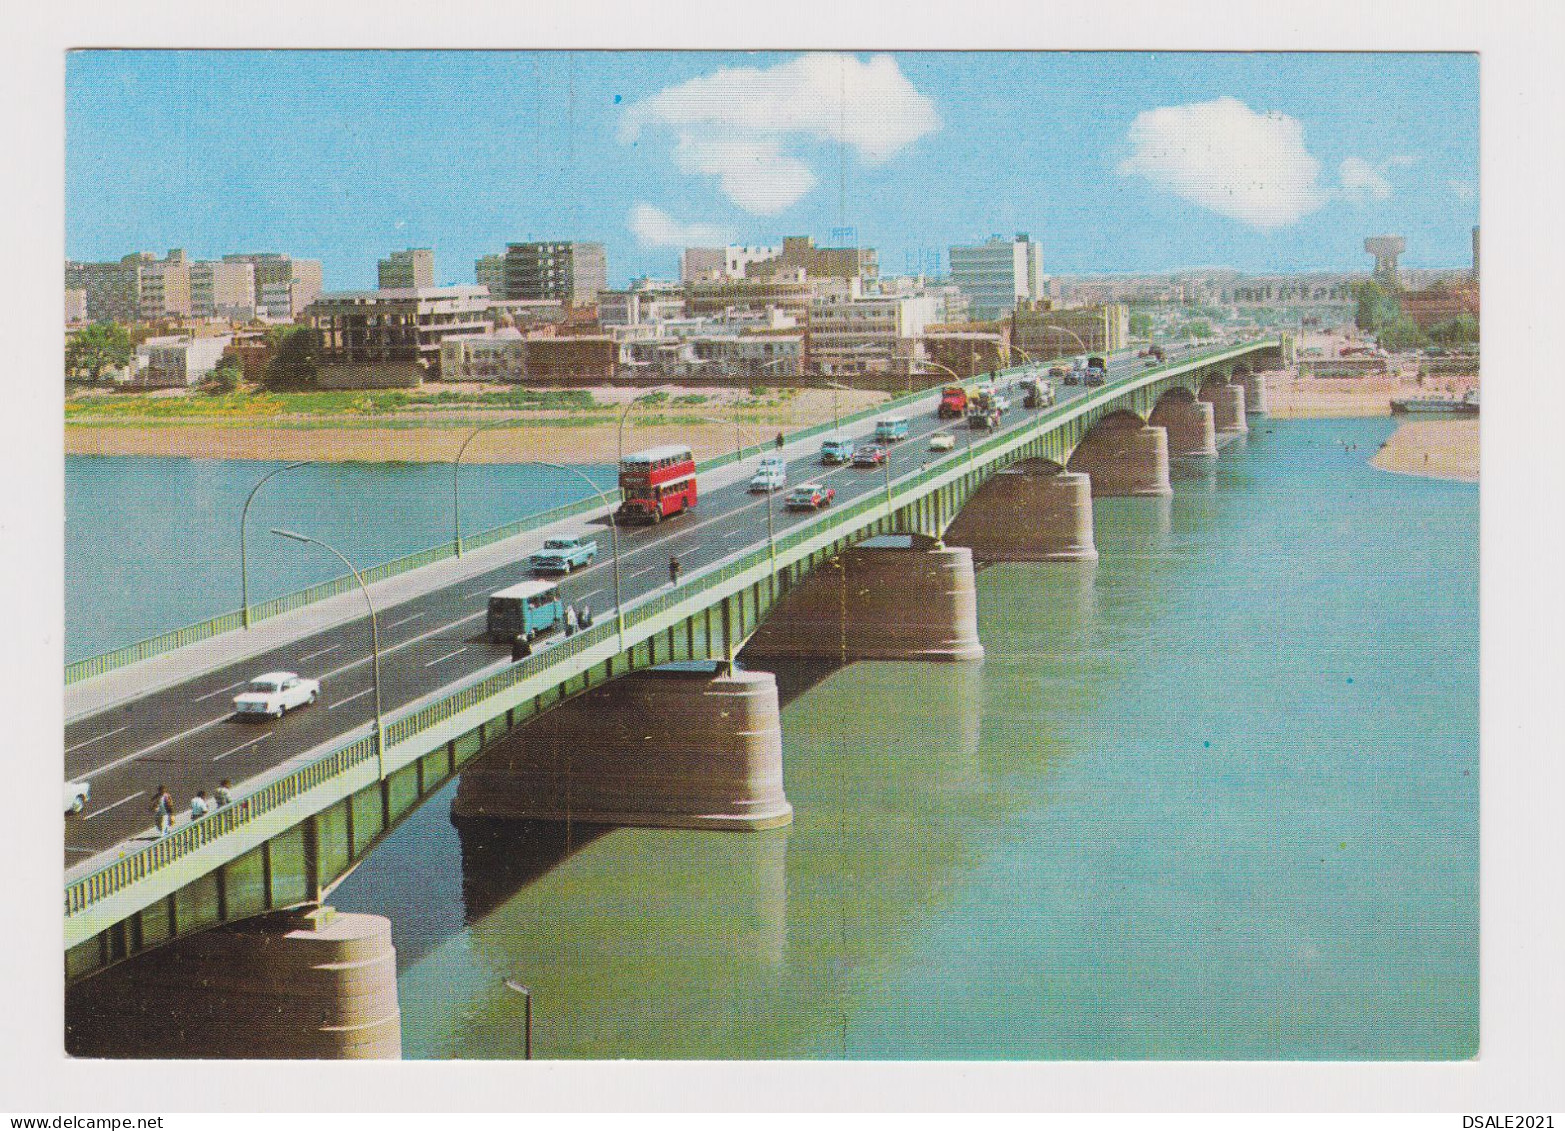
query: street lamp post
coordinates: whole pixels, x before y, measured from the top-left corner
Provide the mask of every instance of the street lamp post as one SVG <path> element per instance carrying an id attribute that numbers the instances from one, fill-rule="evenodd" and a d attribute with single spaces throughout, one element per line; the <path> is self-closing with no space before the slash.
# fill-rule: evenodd
<path id="1" fill-rule="evenodd" d="M 616 623 L 621 647 L 623 649 L 624 627 L 618 527 L 612 504 L 603 489 L 580 469 L 569 465 L 534 459 L 517 462 L 556 469 L 576 476 L 585 482 L 593 492 L 597 494 L 606 511 L 610 526 L 612 550 L 612 571 L 614 583 Z M 467 437 L 457 455 L 454 467 L 459 463 L 462 454 L 479 433 L 491 427 L 517 424 L 516 419 L 507 419 L 487 422 L 476 429 Z M 458 525 L 457 530 L 458 557 L 460 553 L 461 541 Z M 455 478 L 453 488 L 454 504 L 457 497 Z"/>
<path id="2" fill-rule="evenodd" d="M 377 762 L 378 780 L 385 780 L 384 749 L 384 731 L 380 685 L 380 656 L 377 613 L 372 599 L 360 573 L 345 556 L 328 544 L 310 536 L 272 527 L 271 534 L 299 542 L 314 545 L 326 550 L 338 558 L 352 573 L 362 592 L 369 610 L 372 630 L 372 684 L 373 690 L 375 745 Z"/>
<path id="3" fill-rule="evenodd" d="M 776 565 L 775 530 L 773 508 L 773 490 L 768 488 L 766 495 L 767 526 L 769 555 L 774 576 Z M 740 421 L 736 417 L 728 422 L 715 418 L 699 418 L 706 422 L 716 424 L 732 423 L 735 435 L 736 466 L 742 460 L 743 442 Z"/>
<path id="4" fill-rule="evenodd" d="M 463 543 L 460 527 L 459 474 L 460 462 L 468 447 L 480 433 L 490 428 L 504 426 L 513 426 L 519 422 L 510 418 L 483 422 L 469 434 L 459 448 L 453 462 L 453 522 L 455 553 L 459 559 L 463 552 Z"/>
<path id="5" fill-rule="evenodd" d="M 311 464 L 316 461 L 306 460 L 289 463 L 283 467 L 274 469 L 257 482 L 249 493 L 242 508 L 240 538 L 241 564 L 241 593 L 242 627 L 247 629 L 250 625 L 250 604 L 248 598 L 246 538 L 246 523 L 249 506 L 260 489 L 269 479 L 283 472 Z"/>

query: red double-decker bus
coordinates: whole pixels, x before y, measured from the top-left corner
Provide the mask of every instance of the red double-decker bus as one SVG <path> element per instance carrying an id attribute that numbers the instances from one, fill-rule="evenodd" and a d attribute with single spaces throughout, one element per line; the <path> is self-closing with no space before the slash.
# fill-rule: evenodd
<path id="1" fill-rule="evenodd" d="M 665 445 L 624 456 L 618 478 L 623 500 L 616 517 L 618 521 L 656 523 L 695 507 L 697 500 L 696 466 L 690 447 L 683 445 Z"/>

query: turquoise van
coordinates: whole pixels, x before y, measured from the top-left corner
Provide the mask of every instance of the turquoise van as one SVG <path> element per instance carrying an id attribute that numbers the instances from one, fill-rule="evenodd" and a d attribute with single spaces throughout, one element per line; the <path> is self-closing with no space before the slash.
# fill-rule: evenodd
<path id="1" fill-rule="evenodd" d="M 835 437 L 825 439 L 820 448 L 820 462 L 825 465 L 835 465 L 847 463 L 851 459 L 854 445 L 852 440 Z"/>
<path id="2" fill-rule="evenodd" d="M 493 642 L 510 643 L 520 636 L 530 641 L 535 637 L 558 627 L 563 620 L 564 610 L 557 585 L 550 582 L 534 580 L 521 583 L 491 594 L 487 614 L 487 634 Z"/>

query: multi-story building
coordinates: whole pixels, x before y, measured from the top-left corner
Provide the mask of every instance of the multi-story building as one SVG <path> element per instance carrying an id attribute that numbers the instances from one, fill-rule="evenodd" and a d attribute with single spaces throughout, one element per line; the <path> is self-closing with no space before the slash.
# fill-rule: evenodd
<path id="1" fill-rule="evenodd" d="M 766 278 L 753 278 L 687 284 L 684 289 L 685 314 L 689 317 L 707 317 L 722 316 L 739 311 L 765 312 L 772 309 L 793 317 L 802 325 L 808 319 L 812 295 L 812 286 L 797 268 Z"/>
<path id="2" fill-rule="evenodd" d="M 1024 356 L 1036 361 L 1088 352 L 1107 352 L 1125 348 L 1129 340 L 1129 307 L 1114 303 L 1088 307 L 1057 309 L 1044 300 L 1017 307 L 1010 318 L 1010 341 L 1022 351 Z"/>
<path id="3" fill-rule="evenodd" d="M 599 324 L 603 326 L 627 326 L 666 321 L 683 317 L 685 307 L 683 291 L 634 287 L 624 291 L 610 290 L 600 292 L 597 303 Z"/>
<path id="4" fill-rule="evenodd" d="M 477 285 L 487 287 L 492 297 L 503 298 L 505 294 L 505 256 L 501 254 L 493 254 L 480 257 L 475 262 L 475 276 Z"/>
<path id="5" fill-rule="evenodd" d="M 809 306 L 809 366 L 821 374 L 845 374 L 907 372 L 921 355 L 921 341 L 929 324 L 936 322 L 938 303 L 932 295 L 902 296 L 855 295 L 851 293 L 818 295 Z"/>
<path id="6" fill-rule="evenodd" d="M 197 261 L 190 268 L 191 315 L 197 318 L 225 318 L 231 321 L 250 321 L 256 314 L 255 267 L 248 261 Z"/>
<path id="7" fill-rule="evenodd" d="M 429 288 L 434 286 L 434 261 L 432 249 L 420 248 L 393 252 L 388 258 L 378 261 L 378 284 L 381 289 Z"/>
<path id="8" fill-rule="evenodd" d="M 443 381 L 473 380 L 523 382 L 591 383 L 609 380 L 616 373 L 619 349 L 613 339 L 604 335 L 526 335 L 508 326 L 490 333 L 452 335 L 441 341 L 439 375 Z"/>
<path id="9" fill-rule="evenodd" d="M 817 248 L 811 236 L 784 237 L 782 247 L 776 256 L 745 262 L 745 275 L 750 278 L 765 278 L 802 270 L 809 279 L 870 279 L 878 275 L 878 255 L 874 248 Z"/>
<path id="10" fill-rule="evenodd" d="M 489 296 L 485 289 L 474 285 L 436 288 L 409 288 L 335 293 L 319 296 L 305 313 L 320 335 L 318 383 L 324 387 L 385 387 L 413 385 L 439 371 L 441 341 L 447 336 L 483 333 L 492 329 L 488 316 Z"/>
<path id="11" fill-rule="evenodd" d="M 1006 316 L 1022 302 L 1034 301 L 1044 296 L 1041 246 L 1031 241 L 1026 233 L 1020 233 L 1009 242 L 996 235 L 979 246 L 950 246 L 949 251 L 951 281 L 969 298 L 970 317 L 980 320 L 990 320 Z"/>
<path id="12" fill-rule="evenodd" d="M 1402 313 L 1424 330 L 1463 316 L 1469 316 L 1477 320 L 1480 316 L 1480 288 L 1473 282 L 1453 281 L 1440 284 L 1418 291 L 1405 291 L 1399 297 Z"/>
<path id="13" fill-rule="evenodd" d="M 696 372 L 705 372 L 720 376 L 739 378 L 774 379 L 801 376 L 804 371 L 806 339 L 800 334 L 740 334 L 699 336 L 689 339 Z"/>
<path id="14" fill-rule="evenodd" d="M 188 317 L 191 313 L 190 262 L 183 250 L 174 249 L 161 261 L 147 251 L 128 255 L 117 262 L 101 263 L 66 262 L 66 286 L 85 291 L 89 319 L 96 321 L 157 321 L 172 317 Z"/>
<path id="15" fill-rule="evenodd" d="M 607 289 L 607 264 L 604 244 L 589 242 L 531 242 L 508 244 L 505 259 L 505 298 L 530 300 L 555 299 L 576 306 L 593 305 L 600 291 Z"/>
<path id="16" fill-rule="evenodd" d="M 322 292 L 322 266 L 319 260 L 296 259 L 280 253 L 241 253 L 223 256 L 224 262 L 247 262 L 253 265 L 258 312 L 262 317 L 279 321 L 294 321 Z"/>
<path id="17" fill-rule="evenodd" d="M 685 283 L 744 278 L 749 265 L 779 258 L 782 254 L 782 247 L 728 245 L 723 248 L 687 248 L 682 252 L 680 281 Z"/>
<path id="18" fill-rule="evenodd" d="M 66 287 L 64 293 L 64 319 L 67 326 L 79 326 L 88 322 L 86 289 L 79 287 Z"/>

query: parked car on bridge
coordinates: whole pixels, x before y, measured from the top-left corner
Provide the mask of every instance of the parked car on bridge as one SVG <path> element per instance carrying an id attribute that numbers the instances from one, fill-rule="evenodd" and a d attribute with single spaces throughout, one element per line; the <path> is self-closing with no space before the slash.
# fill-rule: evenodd
<path id="1" fill-rule="evenodd" d="M 879 444 L 861 445 L 855 449 L 852 462 L 855 467 L 878 467 L 885 463 L 888 455 L 887 449 Z"/>
<path id="2" fill-rule="evenodd" d="M 835 489 L 819 483 L 806 483 L 795 487 L 785 498 L 785 507 L 790 510 L 817 510 L 830 505 L 835 498 Z"/>
<path id="3" fill-rule="evenodd" d="M 955 444 L 955 436 L 949 432 L 936 432 L 930 438 L 929 449 L 937 451 L 947 451 L 952 450 Z"/>
<path id="4" fill-rule="evenodd" d="M 529 556 L 528 564 L 534 573 L 571 573 L 575 568 L 592 565 L 597 553 L 597 541 L 583 538 L 553 538 L 545 541 L 541 550 Z"/>
<path id="5" fill-rule="evenodd" d="M 89 781 L 66 781 L 64 785 L 64 812 L 69 813 L 81 813 L 91 797 L 91 786 Z"/>
<path id="6" fill-rule="evenodd" d="M 237 714 L 247 717 L 263 716 L 275 719 L 280 718 L 290 709 L 315 702 L 320 692 L 320 681 L 304 678 L 293 672 L 275 671 L 256 676 L 233 701 Z"/>

